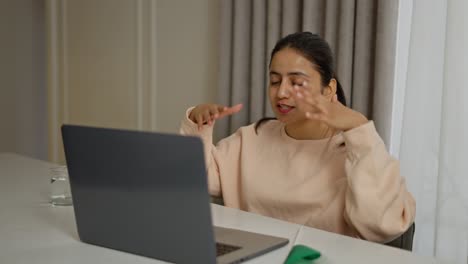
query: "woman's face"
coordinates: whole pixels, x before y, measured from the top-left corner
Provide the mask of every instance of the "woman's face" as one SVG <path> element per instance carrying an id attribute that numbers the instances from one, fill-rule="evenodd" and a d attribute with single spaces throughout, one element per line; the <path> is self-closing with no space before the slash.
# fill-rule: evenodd
<path id="1" fill-rule="evenodd" d="M 290 48 L 284 48 L 276 53 L 273 57 L 271 62 L 269 76 L 269 97 L 272 108 L 278 120 L 284 123 L 289 124 L 306 120 L 305 115 L 296 108 L 296 103 L 292 94 L 293 86 L 297 86 L 301 89 L 307 89 L 312 95 L 321 94 L 322 87 L 321 82 L 321 77 L 318 71 L 313 68 L 313 64 L 298 52 Z"/>

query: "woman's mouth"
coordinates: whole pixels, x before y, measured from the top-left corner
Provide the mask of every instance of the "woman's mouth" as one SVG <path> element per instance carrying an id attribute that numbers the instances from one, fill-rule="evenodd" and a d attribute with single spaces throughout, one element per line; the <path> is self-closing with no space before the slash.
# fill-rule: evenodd
<path id="1" fill-rule="evenodd" d="M 286 114 L 293 110 L 295 107 L 283 104 L 278 104 L 277 107 L 278 111 L 283 114 Z"/>

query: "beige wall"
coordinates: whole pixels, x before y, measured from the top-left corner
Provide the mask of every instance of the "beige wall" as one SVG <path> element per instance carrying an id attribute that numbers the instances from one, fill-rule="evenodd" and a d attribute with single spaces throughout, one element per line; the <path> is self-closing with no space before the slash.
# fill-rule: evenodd
<path id="1" fill-rule="evenodd" d="M 180 121 L 186 108 L 199 103 L 215 101 L 217 80 L 218 6 L 217 0 L 185 1 L 181 0 L 47 0 L 48 48 L 49 69 L 48 73 L 49 157 L 53 161 L 64 162 L 60 129 L 63 123 L 166 132 L 177 132 Z"/>
<path id="2" fill-rule="evenodd" d="M 61 19 L 57 25 L 55 37 L 58 43 L 57 64 L 59 66 L 56 91 L 59 98 L 57 105 L 61 109 L 62 121 L 67 123 L 118 128 L 138 128 L 138 96 L 137 49 L 138 42 L 136 34 L 137 30 L 137 22 L 136 1 L 120 0 L 66 0 L 57 5 L 58 7 L 57 17 Z"/>
<path id="3" fill-rule="evenodd" d="M 183 0 L 134 0 L 1 0 L 0 5 L 0 115 L 0 152 L 14 152 L 42 159 L 63 161 L 59 128 L 62 123 L 68 123 L 176 132 L 186 107 L 200 103 L 216 101 L 218 38 L 218 0 L 187 1 Z M 138 3 L 145 6 L 137 11 Z M 138 34 L 138 22 L 142 26 Z M 153 12 L 149 9 L 150 5 L 154 7 Z M 151 36 L 151 29 L 156 33 Z M 139 55 L 138 49 L 143 50 Z"/>
<path id="4" fill-rule="evenodd" d="M 173 0 L 157 0 L 157 55 L 158 59 L 157 70 L 157 128 L 162 131 L 177 131 L 181 119 L 187 107 L 205 102 L 212 102 L 216 101 L 218 53 L 218 15 L 219 5 L 218 0 L 199 0 L 195 1 Z"/>
<path id="5" fill-rule="evenodd" d="M 41 159 L 47 158 L 46 97 L 45 78 L 44 11 L 44 0 L 0 0 L 0 152 L 13 152 Z"/>

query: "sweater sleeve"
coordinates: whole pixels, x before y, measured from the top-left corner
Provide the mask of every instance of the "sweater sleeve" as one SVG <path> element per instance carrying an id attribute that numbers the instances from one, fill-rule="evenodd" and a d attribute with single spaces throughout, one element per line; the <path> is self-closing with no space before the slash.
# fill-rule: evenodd
<path id="1" fill-rule="evenodd" d="M 399 162 L 390 156 L 386 149 L 385 145 L 375 129 L 374 123 L 370 121 L 364 125 L 343 133 L 347 151 L 345 166 L 348 182 L 345 201 L 345 217 L 348 223 L 353 226 L 364 239 L 377 242 L 388 242 L 405 232 L 414 221 L 415 215 L 415 203 L 414 199 L 406 187 L 404 178 L 400 175 Z"/>
<path id="2" fill-rule="evenodd" d="M 180 134 L 184 135 L 199 136 L 202 140 L 204 147 L 205 160 L 208 179 L 208 185 L 209 191 L 212 196 L 221 197 L 223 192 L 222 185 L 221 169 L 223 169 L 223 176 L 228 178 L 233 177 L 237 174 L 235 164 L 239 164 L 240 140 L 240 133 L 236 133 L 220 141 L 217 146 L 213 146 L 213 128 L 215 124 L 211 126 L 207 125 L 203 125 L 202 129 L 198 130 L 198 125 L 189 119 L 188 117 L 193 108 L 194 107 L 188 109 L 181 123 Z"/>

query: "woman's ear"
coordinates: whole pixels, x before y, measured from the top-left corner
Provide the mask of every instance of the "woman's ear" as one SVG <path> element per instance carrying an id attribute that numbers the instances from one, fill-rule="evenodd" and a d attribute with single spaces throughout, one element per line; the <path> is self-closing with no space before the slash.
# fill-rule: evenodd
<path id="1" fill-rule="evenodd" d="M 324 96 L 331 100 L 336 93 L 337 89 L 337 82 L 335 78 L 332 78 L 327 86 L 324 88 L 323 93 Z"/>

